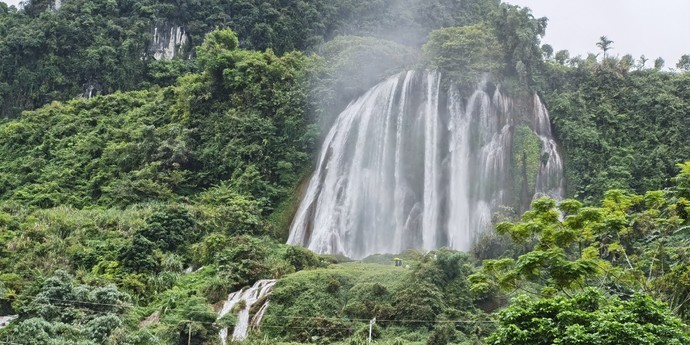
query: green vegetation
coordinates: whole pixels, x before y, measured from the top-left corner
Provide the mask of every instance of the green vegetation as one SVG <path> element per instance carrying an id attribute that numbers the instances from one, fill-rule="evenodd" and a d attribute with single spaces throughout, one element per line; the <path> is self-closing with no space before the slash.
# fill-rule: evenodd
<path id="1" fill-rule="evenodd" d="M 671 316 L 665 306 L 647 296 L 636 295 L 627 301 L 605 298 L 595 288 L 569 298 L 561 297 L 533 301 L 526 298 L 518 298 L 511 306 L 501 313 L 501 323 L 498 331 L 486 340 L 489 344 L 504 345 L 599 344 L 605 345 L 624 344 L 653 344 L 657 345 L 668 344 L 678 345 L 687 343 L 690 339 L 682 333 L 680 320 Z"/>
<path id="2" fill-rule="evenodd" d="M 542 143 L 540 139 L 528 126 L 523 124 L 516 127 L 514 134 L 514 143 L 512 161 L 512 168 L 515 173 L 513 185 L 514 187 L 514 194 L 518 200 L 529 200 L 529 191 L 534 190 L 534 186 L 541 162 L 541 157 Z M 528 208 L 524 205 L 520 205 L 523 212 Z"/>
<path id="3" fill-rule="evenodd" d="M 46 0 L 32 0 L 21 10 L 0 5 L 0 192 L 0 315 L 20 315 L 0 333 L 0 340 L 18 344 L 218 344 L 218 330 L 238 322 L 232 315 L 217 321 L 215 310 L 228 294 L 262 279 L 279 277 L 261 331 L 254 332 L 245 344 L 306 343 L 365 344 L 371 318 L 377 318 L 372 334 L 377 344 L 687 344 L 690 310 L 690 147 L 686 141 L 690 128 L 690 57 L 682 56 L 675 72 L 662 71 L 663 59 L 646 68 L 631 56 L 612 57 L 612 41 L 604 35 L 597 44 L 605 56 L 581 58 L 539 44 L 547 23 L 524 9 L 491 0 L 352 0 L 252 1 L 248 0 L 148 1 L 66 0 L 58 11 Z M 424 254 L 413 251 L 398 254 L 411 269 L 392 267 L 393 254 L 377 255 L 356 263 L 337 256 L 319 256 L 305 249 L 282 244 L 313 161 L 319 137 L 348 103 L 381 80 L 406 68 L 439 68 L 449 80 L 470 86 L 485 75 L 526 109 L 525 94 L 537 90 L 550 108 L 553 128 L 565 156 L 569 200 L 541 199 L 495 215 L 497 234 L 489 234 L 473 249 L 474 256 L 443 249 Z M 516 197 L 531 189 L 540 161 L 541 143 L 521 118 L 514 126 L 513 184 Z M 153 30 L 180 26 L 190 39 L 174 60 L 157 60 L 152 56 Z M 82 98 L 91 89 L 95 98 Z"/>
<path id="4" fill-rule="evenodd" d="M 424 47 L 424 51 L 430 61 L 432 67 L 451 74 L 455 80 L 463 81 L 471 85 L 477 84 L 480 80 L 483 73 L 490 73 L 496 75 L 502 74 L 504 67 L 502 63 L 503 54 L 501 45 L 489 26 L 482 24 L 477 24 L 471 26 L 446 28 L 437 30 L 431 33 L 428 41 Z"/>
<path id="5" fill-rule="evenodd" d="M 353 341 L 362 340 L 367 336 L 369 320 L 377 318 L 375 338 L 408 343 L 420 342 L 430 338 L 429 344 L 443 344 L 459 341 L 477 341 L 488 333 L 491 328 L 482 328 L 486 317 L 474 303 L 467 278 L 474 266 L 467 255 L 443 249 L 423 255 L 417 254 L 412 262 L 413 268 L 409 270 L 391 265 L 350 263 L 331 266 L 327 269 L 299 272 L 280 280 L 271 297 L 271 306 L 264 322 L 263 334 L 272 338 L 306 342 L 316 337 L 321 344 L 349 339 Z M 463 319 L 468 322 L 456 327 L 443 327 L 445 320 Z"/>
<path id="6" fill-rule="evenodd" d="M 633 68 L 629 58 L 609 57 L 600 62 L 575 58 L 569 60 L 568 65 L 562 65 L 556 61 L 549 61 L 544 76 L 544 98 L 551 113 L 555 134 L 564 150 L 569 195 L 591 202 L 599 199 L 607 189 L 617 188 L 641 193 L 645 191 L 672 186 L 671 178 L 677 173 L 676 165 L 690 158 L 690 147 L 687 143 L 687 135 L 690 131 L 690 124 L 685 120 L 690 110 L 690 73 L 673 73 L 652 69 Z"/>
<path id="7" fill-rule="evenodd" d="M 7 163 L 0 165 L 0 196 L 5 200 L 43 208 L 65 205 L 84 207 L 89 205 L 120 206 L 155 200 L 173 201 L 180 196 L 190 196 L 215 185 L 205 196 L 217 204 L 242 195 L 248 205 L 255 199 L 267 213 L 273 204 L 288 195 L 309 164 L 309 154 L 316 136 L 315 126 L 309 126 L 307 114 L 309 107 L 305 91 L 307 58 L 297 52 L 279 58 L 269 51 L 263 53 L 236 49 L 236 38 L 230 30 L 211 33 L 199 53 L 204 73 L 186 75 L 174 87 L 116 94 L 85 100 L 74 100 L 65 104 L 54 103 L 1 126 L 0 160 Z"/>
<path id="8" fill-rule="evenodd" d="M 530 242 L 534 245 L 531 251 L 516 258 L 504 258 L 484 261 L 482 271 L 472 276 L 471 280 L 476 283 L 475 292 L 489 294 L 498 289 L 517 290 L 545 296 L 563 293 L 569 296 L 589 286 L 595 286 L 615 295 L 628 296 L 637 290 L 666 301 L 677 314 L 686 318 L 690 316 L 687 298 L 690 289 L 686 278 L 690 264 L 686 254 L 690 247 L 688 233 L 690 201 L 685 187 L 688 163 L 682 165 L 684 172 L 676 178 L 679 187 L 662 191 L 650 191 L 642 195 L 630 194 L 620 190 L 609 190 L 599 207 L 588 207 L 575 200 L 569 199 L 557 203 L 550 198 L 542 198 L 532 203 L 532 209 L 524 214 L 520 222 L 503 222 L 497 225 L 497 232 L 510 235 L 516 243 Z M 564 219 L 559 218 L 560 213 L 564 215 Z"/>
<path id="9" fill-rule="evenodd" d="M 481 20 L 498 6 L 498 0 L 453 1 L 449 0 L 380 0 L 304 0 L 300 1 L 208 0 L 167 1 L 163 0 L 124 1 L 92 0 L 65 0 L 59 10 L 53 10 L 51 0 L 26 0 L 24 10 L 0 6 L 0 79 L 0 118 L 15 117 L 23 110 L 31 110 L 54 101 L 66 101 L 81 95 L 108 94 L 118 91 L 145 89 L 155 84 L 169 86 L 182 74 L 199 70 L 194 61 L 180 60 L 194 54 L 193 48 L 202 42 L 205 34 L 216 28 L 229 28 L 238 33 L 240 46 L 246 49 L 262 50 L 271 49 L 279 55 L 295 50 L 311 50 L 339 35 L 353 35 L 370 36 L 414 46 L 423 44 L 429 32 L 440 27 L 472 24 Z M 188 36 L 188 45 L 178 48 L 182 51 L 174 61 L 157 61 L 152 50 L 154 28 L 167 33 L 173 27 L 181 27 Z"/>
<path id="10" fill-rule="evenodd" d="M 51 104 L 0 125 L 3 135 L 1 147 L 2 173 L 1 272 L 3 310 L 21 313 L 15 328 L 20 336 L 31 329 L 42 329 L 47 339 L 61 339 L 67 326 L 64 342 L 151 343 L 153 338 L 169 344 L 188 338 L 190 326 L 195 344 L 216 339 L 215 315 L 209 305 L 225 298 L 228 293 L 260 279 L 314 267 L 320 263 L 311 252 L 280 245 L 267 234 L 280 238 L 278 225 L 268 220 L 274 208 L 287 198 L 307 167 L 316 129 L 307 123 L 309 107 L 305 87 L 309 59 L 297 52 L 278 57 L 270 51 L 257 52 L 238 49 L 234 32 L 228 30 L 211 32 L 198 52 L 203 72 L 182 77 L 174 86 Z M 76 317 L 46 315 L 25 309 L 28 302 L 36 304 L 33 310 L 51 309 L 51 299 L 69 300 L 75 303 L 91 303 L 85 286 L 71 293 L 72 279 L 88 284 L 91 289 L 114 289 L 114 284 L 127 295 L 128 307 L 106 315 L 100 326 L 99 310 L 86 310 Z M 58 298 L 38 299 L 54 279 L 67 284 Z M 132 332 L 141 319 L 155 314 L 158 321 L 142 332 Z M 188 267 L 205 267 L 195 275 L 182 273 Z M 72 272 L 47 280 L 57 269 Z M 99 328 L 99 338 L 90 338 L 93 327 Z"/>

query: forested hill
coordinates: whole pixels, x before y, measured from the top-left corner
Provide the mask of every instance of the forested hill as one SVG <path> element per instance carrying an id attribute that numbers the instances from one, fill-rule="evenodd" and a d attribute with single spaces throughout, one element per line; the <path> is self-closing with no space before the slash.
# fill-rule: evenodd
<path id="1" fill-rule="evenodd" d="M 15 117 L 22 111 L 36 108 L 55 100 L 65 101 L 76 97 L 147 88 L 153 85 L 171 84 L 178 75 L 197 70 L 195 64 L 184 58 L 194 55 L 194 47 L 200 44 L 205 34 L 215 28 L 231 28 L 239 35 L 241 48 L 261 50 L 271 49 L 279 55 L 294 50 L 311 50 L 338 35 L 361 35 L 381 38 L 420 47 L 429 31 L 445 26 L 466 25 L 478 22 L 498 6 L 499 1 L 474 0 L 461 2 L 445 0 L 424 1 L 418 0 L 392 1 L 347 0 L 267 1 L 241 0 L 196 0 L 170 1 L 148 0 L 141 1 L 77 0 L 58 1 L 59 9 L 54 0 L 25 1 L 23 11 L 0 5 L 0 117 Z M 184 57 L 173 61 L 156 60 L 156 48 L 169 48 L 169 54 Z"/>
<path id="2" fill-rule="evenodd" d="M 576 57 L 540 44 L 548 23 L 525 9 L 492 0 L 169 0 L 34 0 L 19 9 L 0 4 L 0 319 L 0 344 L 219 344 L 218 331 L 237 326 L 240 309 L 255 317 L 261 310 L 240 303 L 224 318 L 217 317 L 227 295 L 263 279 L 278 279 L 261 330 L 253 329 L 244 344 L 363 344 L 369 333 L 369 319 L 378 318 L 371 334 L 379 344 L 518 344 L 626 344 L 687 345 L 690 314 L 690 132 L 690 56 L 684 56 L 673 71 L 645 65 L 628 56 Z M 504 205 L 492 217 L 497 231 L 483 234 L 468 254 L 441 248 L 430 252 L 381 253 L 355 263 L 339 255 L 318 255 L 303 248 L 284 244 L 325 133 L 345 106 L 382 80 L 407 69 L 439 69 L 443 85 L 456 85 L 463 101 L 479 83 L 513 98 L 521 111 L 511 131 L 529 134 L 529 104 L 536 92 L 551 111 L 552 129 L 565 158 L 566 200 L 537 199 L 523 215 L 517 205 Z M 540 139 L 526 134 L 513 169 L 536 170 L 548 157 L 540 156 Z M 403 258 L 410 269 L 390 267 L 395 257 Z"/>
<path id="3" fill-rule="evenodd" d="M 690 66 L 679 62 L 675 73 L 661 71 L 664 65 L 645 68 L 628 55 L 621 57 L 608 57 L 598 62 L 590 56 L 586 59 L 575 57 L 566 61 L 548 58 L 542 78 L 542 90 L 552 115 L 553 127 L 566 155 L 568 194 L 590 201 L 599 199 L 606 190 L 616 188 L 640 192 L 674 185 L 671 179 L 678 171 L 676 165 L 688 160 L 690 149 L 687 140 L 690 130 L 690 123 L 687 119 L 690 112 Z"/>

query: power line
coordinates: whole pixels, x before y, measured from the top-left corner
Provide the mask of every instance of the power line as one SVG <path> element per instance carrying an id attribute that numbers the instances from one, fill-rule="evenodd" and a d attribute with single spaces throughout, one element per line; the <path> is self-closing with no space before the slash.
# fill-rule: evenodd
<path id="1" fill-rule="evenodd" d="M 395 320 L 397 319 L 378 319 L 377 317 L 377 322 L 386 322 L 413 323 L 494 323 L 499 322 L 494 320 L 478 320 L 474 321 L 468 320 L 431 320 L 409 319 Z M 350 321 L 360 321 L 369 322 L 371 319 L 357 318 L 345 318 L 311 317 L 289 316 L 270 316 L 274 318 L 293 319 L 327 320 Z"/>
<path id="2" fill-rule="evenodd" d="M 0 297 L 0 300 L 14 301 L 18 299 L 22 299 L 37 300 L 41 299 L 55 302 L 59 302 L 79 304 L 83 304 L 101 306 L 110 306 L 122 308 L 128 308 L 134 306 L 128 303 L 117 304 L 93 302 L 77 300 L 60 299 L 50 298 L 39 296 L 20 295 L 14 298 Z"/>
<path id="3" fill-rule="evenodd" d="M 311 326 L 307 325 L 301 326 L 260 325 L 260 329 L 277 329 L 300 330 L 352 330 L 355 325 L 354 324 L 349 326 L 342 325 L 326 326 Z M 402 323 L 418 323 L 441 324 L 451 324 L 464 323 L 468 324 L 487 323 L 495 323 L 498 321 L 486 320 L 471 321 L 465 320 L 437 320 L 433 321 L 429 320 L 377 320 L 377 322 Z M 364 321 L 368 322 L 371 320 L 356 318 L 353 319 L 341 318 L 307 317 L 291 316 L 274 316 L 275 318 L 308 320 L 329 321 L 348 321 L 352 322 L 359 321 Z M 177 323 L 189 323 L 190 327 L 192 323 L 201 324 L 220 326 L 217 322 L 210 322 L 190 320 L 178 320 Z M 21 343 L 0 340 L 0 344 L 17 345 L 24 345 Z"/>
<path id="4" fill-rule="evenodd" d="M 470 320 L 416 320 L 412 319 L 394 320 L 377 319 L 377 322 L 396 323 L 416 323 L 439 324 L 469 324 L 492 323 L 498 323 L 498 321 L 492 320 L 478 320 L 474 321 Z M 314 321 L 324 321 L 361 322 L 369 322 L 371 319 L 351 318 L 338 318 L 312 317 L 272 316 L 268 318 L 293 319 L 298 319 Z M 271 326 L 262 325 L 261 328 L 283 328 L 294 329 L 292 328 L 301 329 L 349 329 L 349 327 L 345 328 L 341 328 L 325 326 Z M 201 324 L 219 325 L 217 322 L 210 322 L 190 320 L 177 320 L 182 323 L 191 322 Z"/>
<path id="5" fill-rule="evenodd" d="M 411 319 L 376 319 L 380 322 L 395 323 L 418 323 L 441 324 L 445 324 L 464 323 L 468 324 L 485 323 L 496 323 L 499 321 L 491 320 L 433 320 Z M 121 308 L 125 307 L 126 309 L 133 306 L 130 304 L 122 304 L 102 303 L 76 300 L 48 298 L 37 296 L 26 296 L 20 296 L 25 299 L 36 300 L 43 299 L 54 302 L 92 305 L 101 306 L 108 306 Z M 274 316 L 269 316 L 273 318 L 286 319 L 312 320 L 325 321 L 354 321 L 369 322 L 371 319 L 363 318 L 349 318 L 309 316 L 298 316 L 276 315 Z M 179 320 L 183 322 L 195 322 L 203 324 L 216 324 L 216 322 L 206 322 L 190 320 Z M 6 300 L 11 301 L 15 299 L 0 297 L 0 300 Z M 77 309 L 85 309 L 71 305 L 59 305 L 62 306 L 69 306 Z"/>

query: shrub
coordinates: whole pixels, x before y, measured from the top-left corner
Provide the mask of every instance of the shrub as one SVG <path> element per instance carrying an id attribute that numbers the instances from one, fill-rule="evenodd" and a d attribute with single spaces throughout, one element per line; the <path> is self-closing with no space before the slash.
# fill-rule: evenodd
<path id="1" fill-rule="evenodd" d="M 687 344 L 690 340 L 684 333 L 681 321 L 672 315 L 665 305 L 645 295 L 637 294 L 627 301 L 606 297 L 596 289 L 589 289 L 571 298 L 559 296 L 555 298 L 533 300 L 523 296 L 515 300 L 513 304 L 499 314 L 499 329 L 487 339 L 487 344 L 502 345 L 598 344 L 607 345 L 630 344 L 675 345 Z"/>
<path id="2" fill-rule="evenodd" d="M 285 260 L 294 267 L 296 271 L 307 269 L 316 268 L 319 266 L 319 259 L 316 254 L 309 250 L 305 248 L 297 246 L 289 246 L 286 250 L 284 257 Z"/>

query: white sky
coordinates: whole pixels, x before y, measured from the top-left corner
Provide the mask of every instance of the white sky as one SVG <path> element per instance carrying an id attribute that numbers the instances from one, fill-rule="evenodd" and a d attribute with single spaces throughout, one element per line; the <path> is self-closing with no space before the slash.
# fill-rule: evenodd
<path id="1" fill-rule="evenodd" d="M 531 8 L 535 17 L 548 17 L 549 21 L 544 42 L 552 45 L 555 51 L 567 48 L 572 56 L 585 55 L 589 52 L 599 53 L 596 44 L 600 36 L 605 35 L 614 41 L 611 54 L 618 55 L 632 54 L 636 60 L 643 54 L 652 61 L 660 56 L 664 58 L 667 67 L 673 68 L 683 54 L 690 54 L 690 0 L 518 0 L 504 0 L 504 2 Z M 17 5 L 20 0 L 0 0 L 12 5 Z"/>
<path id="2" fill-rule="evenodd" d="M 646 66 L 650 66 L 657 57 L 661 57 L 665 60 L 667 68 L 674 68 L 683 54 L 690 54 L 690 0 L 513 0 L 505 0 L 509 3 L 530 8 L 535 17 L 549 17 L 546 35 L 542 41 L 553 46 L 555 52 L 566 48 L 572 56 L 585 55 L 589 52 L 600 53 L 599 48 L 595 46 L 601 36 L 605 35 L 614 42 L 610 54 L 619 55 L 632 54 L 636 60 L 643 54 L 651 60 Z"/>
<path id="3" fill-rule="evenodd" d="M 18 6 L 18 5 L 20 1 L 21 0 L 1 0 L 0 2 L 4 2 L 9 5 L 12 6 L 10 5 Z"/>

